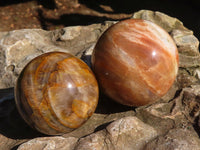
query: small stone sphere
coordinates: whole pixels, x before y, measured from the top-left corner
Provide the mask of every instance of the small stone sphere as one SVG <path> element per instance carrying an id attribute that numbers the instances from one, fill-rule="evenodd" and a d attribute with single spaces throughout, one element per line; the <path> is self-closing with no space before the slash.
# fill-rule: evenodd
<path id="1" fill-rule="evenodd" d="M 56 135 L 70 132 L 79 127 L 88 120 L 90 116 L 94 113 L 98 102 L 98 98 L 99 94 L 97 82 L 95 77 L 90 69 L 84 62 L 68 53 L 60 52 L 49 52 L 41 55 L 35 58 L 27 64 L 21 73 L 17 81 L 15 89 L 15 99 L 18 110 L 23 119 L 32 127 L 42 133 L 50 135 Z"/>
<path id="2" fill-rule="evenodd" d="M 102 35 L 98 41 L 94 49 L 92 56 L 92 66 L 100 87 L 104 93 L 114 100 L 122 104 L 130 106 L 141 106 L 153 103 L 157 101 L 164 95 L 165 95 L 172 85 L 176 77 L 178 70 L 178 53 L 177 48 L 173 40 L 167 32 L 163 29 L 157 25 L 149 21 L 137 19 L 129 19 L 117 23 L 112 26 L 106 31 Z"/>

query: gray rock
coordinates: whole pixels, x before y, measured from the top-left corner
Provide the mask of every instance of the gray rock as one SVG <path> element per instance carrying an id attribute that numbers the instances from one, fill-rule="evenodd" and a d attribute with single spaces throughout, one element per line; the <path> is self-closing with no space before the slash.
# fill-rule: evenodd
<path id="1" fill-rule="evenodd" d="M 186 129 L 181 129 L 182 128 L 178 129 L 174 129 L 169 131 L 166 135 L 158 137 L 158 138 L 147 144 L 144 150 L 199 150 L 200 148 L 200 140 L 196 133 Z"/>
<path id="2" fill-rule="evenodd" d="M 10 150 L 11 149 L 18 144 L 22 143 L 22 140 L 20 143 L 16 140 L 12 139 L 9 138 L 4 136 L 5 135 L 0 134 L 0 150 Z"/>
<path id="3" fill-rule="evenodd" d="M 56 149 L 63 150 L 72 150 L 70 149 L 79 150 L 94 150 L 92 149 L 99 150 L 120 150 L 124 149 L 129 150 L 139 150 L 143 148 L 147 143 L 153 139 L 158 135 L 155 129 L 152 127 L 144 123 L 136 117 L 124 117 L 124 118 L 117 120 L 113 122 L 104 129 L 102 130 L 82 138 L 78 141 L 78 138 L 72 137 L 48 137 L 36 138 L 25 143 L 19 146 L 18 150 L 25 150 L 29 149 L 34 150 L 41 150 L 45 149 L 52 150 Z"/>
<path id="4" fill-rule="evenodd" d="M 188 29 L 182 25 L 184 24 L 179 20 L 176 18 L 171 17 L 163 13 L 157 11 L 153 12 L 155 11 L 145 10 L 141 10 L 137 12 L 131 17 L 134 18 L 148 20 L 155 23 L 160 26 L 168 32 L 170 33 L 173 29 L 177 29 L 186 30 Z"/>
<path id="5" fill-rule="evenodd" d="M 198 56 L 200 55 L 198 50 L 199 46 L 199 42 L 198 39 L 194 36 L 192 31 L 190 30 L 186 30 L 174 29 L 171 31 L 171 35 L 176 43 L 177 47 L 178 47 L 179 53 L 190 56 Z"/>
<path id="6" fill-rule="evenodd" d="M 175 124 L 174 119 L 177 117 L 175 115 L 171 113 L 171 111 L 173 108 L 173 102 L 168 103 L 164 103 L 160 102 L 153 105 L 147 107 L 147 106 L 137 108 L 136 111 L 136 116 L 145 123 L 149 125 L 154 127 L 154 128 L 157 132 L 160 135 L 164 134 L 171 129 L 174 128 Z M 174 116 L 175 118 L 173 118 Z"/>
<path id="7" fill-rule="evenodd" d="M 80 139 L 80 140 L 74 150 L 123 150 L 121 149 L 128 150 L 138 150 L 143 149 L 144 145 L 157 136 L 158 134 L 154 128 L 144 123 L 136 117 L 125 117 L 116 121 L 115 121 L 109 125 L 103 130 L 92 134 L 86 137 Z"/>
<path id="8" fill-rule="evenodd" d="M 141 107 L 136 109 L 136 116 L 142 120 L 146 123 L 154 127 L 157 131 L 160 136 L 155 139 L 147 144 L 144 149 L 147 150 L 175 150 L 173 149 L 182 150 L 189 150 L 187 149 L 196 150 L 200 150 L 200 139 L 198 135 L 200 132 L 198 132 L 199 129 L 197 120 L 200 113 L 200 103 L 199 99 L 200 95 L 200 85 L 192 85 L 192 87 L 183 88 L 179 95 L 178 93 L 176 98 L 169 102 L 159 102 L 155 104 L 148 107 Z M 193 125 L 195 125 L 195 131 Z"/>
<path id="9" fill-rule="evenodd" d="M 100 130 L 97 128 L 103 128 L 100 126 L 106 127 L 106 125 L 118 119 L 120 119 L 124 117 L 130 116 L 134 116 L 135 114 L 135 112 L 133 111 L 127 111 L 119 113 L 105 114 L 100 114 L 94 113 L 92 117 L 83 125 L 79 128 L 69 133 L 62 135 L 65 137 L 71 137 L 71 136 L 79 138 L 85 136 L 89 134 L 91 134 L 96 130 Z"/>
<path id="10" fill-rule="evenodd" d="M 65 137 L 42 137 L 40 138 L 36 138 L 27 142 L 23 144 L 18 147 L 18 150 L 72 150 L 75 146 L 76 143 L 78 139 L 73 137 L 63 138 Z"/>
<path id="11" fill-rule="evenodd" d="M 195 131 L 192 125 L 198 126 L 198 122 L 197 121 L 198 117 L 200 114 L 200 103 L 199 99 L 200 95 L 200 86 L 198 85 L 194 85 L 191 87 L 183 88 L 181 92 L 172 100 L 169 102 L 163 102 L 161 101 L 152 105 L 148 106 L 140 107 L 136 109 L 136 116 L 144 122 L 154 127 L 160 135 L 166 134 L 167 132 L 175 127 L 179 128 L 186 129 L 190 128 L 195 134 Z M 200 133 L 199 131 L 198 134 Z"/>
<path id="12" fill-rule="evenodd" d="M 174 101 L 175 104 L 173 110 L 172 108 L 172 112 L 175 110 L 174 112 L 181 114 L 183 114 L 183 116 L 185 116 L 190 123 L 195 124 L 197 119 L 200 114 L 200 85 L 192 85 L 192 87 L 189 87 L 182 89 L 182 92 L 180 94 Z"/>
<path id="13" fill-rule="evenodd" d="M 101 34 L 106 29 L 115 22 L 107 22 L 104 24 L 95 24 L 87 26 L 83 26 L 67 27 L 63 29 L 52 31 L 47 31 L 39 29 L 30 29 L 18 30 L 7 32 L 3 32 L 0 36 L 0 89 L 14 87 L 15 85 L 16 79 L 26 64 L 32 59 L 40 54 L 52 51 L 61 51 L 68 52 L 78 57 L 82 57 L 82 53 L 94 46 L 94 45 Z"/>

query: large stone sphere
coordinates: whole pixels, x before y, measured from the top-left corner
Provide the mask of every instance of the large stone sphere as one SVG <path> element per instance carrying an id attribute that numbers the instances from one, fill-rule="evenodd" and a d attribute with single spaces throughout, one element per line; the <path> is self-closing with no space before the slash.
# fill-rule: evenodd
<path id="1" fill-rule="evenodd" d="M 164 95 L 165 95 L 172 85 L 176 77 L 178 70 L 178 53 L 177 48 L 173 40 L 167 32 L 163 29 L 157 25 L 149 21 L 136 19 L 129 19 L 117 23 L 109 28 L 100 38 L 97 43 L 94 49 L 92 56 L 92 63 L 93 69 L 100 86 L 104 93 L 113 99 L 122 104 L 132 106 L 140 106 L 150 104 L 157 101 Z"/>
<path id="2" fill-rule="evenodd" d="M 32 127 L 45 134 L 52 135 L 67 133 L 79 127 L 88 120 L 90 116 L 94 113 L 98 102 L 98 87 L 96 79 L 88 66 L 84 62 L 77 58 L 67 53 L 59 52 L 50 52 L 37 57 L 30 62 L 23 70 L 18 78 L 17 83 L 15 90 L 15 98 L 18 110 L 25 121 Z"/>

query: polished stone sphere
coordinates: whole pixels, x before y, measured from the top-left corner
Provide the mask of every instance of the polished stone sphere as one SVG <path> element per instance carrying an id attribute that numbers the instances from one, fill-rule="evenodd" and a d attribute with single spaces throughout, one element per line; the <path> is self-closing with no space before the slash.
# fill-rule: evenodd
<path id="1" fill-rule="evenodd" d="M 112 26 L 106 31 L 103 34 L 98 41 L 94 49 L 92 56 L 92 63 L 93 69 L 100 86 L 104 93 L 114 100 L 122 104 L 132 106 L 140 106 L 149 104 L 153 103 L 158 100 L 164 95 L 165 95 L 172 85 L 176 77 L 178 70 L 178 53 L 177 48 L 173 40 L 167 32 L 163 29 L 157 25 L 149 21 L 137 19 L 129 19 L 117 23 Z"/>
<path id="2" fill-rule="evenodd" d="M 79 59 L 75 57 L 70 54 L 61 52 L 49 52 L 51 53 L 46 53 L 37 57 L 27 64 L 21 73 L 17 81 L 15 89 L 15 100 L 19 111 L 24 120 L 32 127 L 45 134 L 54 135 L 66 133 L 70 132 L 79 127 L 88 120 L 90 116 L 94 113 L 98 102 L 98 87 L 96 79 L 89 67 L 85 63 Z"/>

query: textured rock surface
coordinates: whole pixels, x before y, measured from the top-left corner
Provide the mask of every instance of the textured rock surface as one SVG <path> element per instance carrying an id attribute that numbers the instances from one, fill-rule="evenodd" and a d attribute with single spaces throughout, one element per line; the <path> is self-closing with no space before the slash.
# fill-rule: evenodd
<path id="1" fill-rule="evenodd" d="M 143 148 L 150 140 L 154 139 L 157 135 L 157 131 L 152 127 L 144 123 L 136 117 L 125 117 L 123 118 L 118 120 L 112 123 L 106 127 L 106 129 L 99 131 L 88 136 L 82 138 L 77 142 L 78 138 L 70 137 L 66 138 L 62 137 L 51 137 L 37 138 L 29 141 L 21 145 L 18 149 L 21 150 L 31 149 L 36 150 L 48 149 L 71 150 L 71 149 L 78 150 L 120 150 L 124 149 L 129 150 L 138 150 Z"/>
<path id="2" fill-rule="evenodd" d="M 123 146 L 127 148 L 134 148 L 133 145 L 135 138 L 140 144 L 134 145 L 137 149 L 144 147 L 147 149 L 185 149 L 198 150 L 199 143 L 200 127 L 199 115 L 200 101 L 200 56 L 198 48 L 199 42 L 194 36 L 192 31 L 184 27 L 178 19 L 170 17 L 162 13 L 143 10 L 133 14 L 134 18 L 140 18 L 149 20 L 158 24 L 168 31 L 175 41 L 178 46 L 180 61 L 179 73 L 173 86 L 169 92 L 158 102 L 149 106 L 134 108 L 124 106 L 116 103 L 101 95 L 96 112 L 83 126 L 72 132 L 59 137 L 47 137 L 29 128 L 20 117 L 15 107 L 13 89 L 15 81 L 21 70 L 29 60 L 42 53 L 55 50 L 60 51 L 67 51 L 81 58 L 90 65 L 90 56 L 94 46 L 98 38 L 105 29 L 115 22 L 106 22 L 102 24 L 95 24 L 88 26 L 67 27 L 61 30 L 50 31 L 36 30 L 19 30 L 8 32 L 0 32 L 0 114 L 0 150 L 16 149 L 21 143 L 25 143 L 18 148 L 22 148 L 26 146 L 35 146 L 37 150 L 43 149 L 53 147 L 67 149 L 64 143 L 72 139 L 71 145 L 67 145 L 78 149 L 87 144 L 97 145 L 101 142 L 104 149 L 119 149 Z M 129 120 L 139 124 L 129 124 L 125 117 L 134 116 Z M 147 142 L 150 140 L 152 142 L 146 143 L 140 137 L 146 138 Z M 136 128 L 142 135 L 136 134 Z M 117 144 L 124 141 L 127 143 L 123 144 Z M 131 132 L 128 132 L 124 129 L 130 129 Z M 152 130 L 145 130 L 147 127 Z M 133 132 L 135 135 L 130 137 Z M 116 142 L 115 145 L 111 142 Z M 10 87 L 9 89 L 3 89 Z"/>
<path id="3" fill-rule="evenodd" d="M 82 137 L 75 148 L 77 150 L 123 150 L 121 149 L 128 150 L 138 150 L 143 148 L 150 140 L 154 139 L 157 135 L 157 131 L 152 127 L 144 123 L 136 117 L 125 117 L 123 118 L 118 120 L 112 123 L 106 127 L 106 129 L 100 131 L 83 138 Z"/>
<path id="4" fill-rule="evenodd" d="M 174 130 L 170 130 L 166 135 L 158 137 L 158 138 L 147 144 L 144 150 L 179 150 L 199 150 L 200 148 L 200 141 L 198 136 L 193 132 L 186 129 L 172 129 Z"/>
<path id="5" fill-rule="evenodd" d="M 18 144 L 17 140 L 13 140 L 8 138 L 9 137 L 6 137 L 1 134 L 0 135 L 0 149 L 3 150 L 8 150 L 13 148 L 16 144 L 17 142 Z"/>
<path id="6" fill-rule="evenodd" d="M 18 149 L 19 150 L 29 150 L 27 149 L 36 150 L 57 150 L 55 149 L 60 150 L 72 150 L 74 147 L 78 139 L 73 137 L 63 138 L 65 137 L 45 137 L 43 138 L 36 138 L 27 142 L 26 143 L 21 145 Z"/>
<path id="7" fill-rule="evenodd" d="M 39 29 L 31 29 L 19 30 L 7 32 L 0 33 L 0 88 L 7 88 L 15 86 L 15 81 L 17 77 L 23 68 L 30 60 L 39 55 L 46 52 L 55 51 L 63 51 L 68 52 L 74 55 L 81 56 L 83 52 L 93 46 L 102 32 L 114 22 L 108 22 L 104 24 L 96 24 L 88 26 L 82 26 L 68 27 L 60 30 L 50 31 L 46 31 Z"/>

